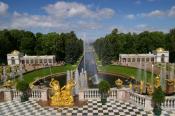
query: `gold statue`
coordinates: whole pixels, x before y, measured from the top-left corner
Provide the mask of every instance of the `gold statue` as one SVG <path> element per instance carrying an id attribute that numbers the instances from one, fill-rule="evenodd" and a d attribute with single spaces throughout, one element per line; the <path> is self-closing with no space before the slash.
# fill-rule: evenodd
<path id="1" fill-rule="evenodd" d="M 117 87 L 117 88 L 121 88 L 123 84 L 123 81 L 119 79 L 118 78 L 115 82 L 115 83 Z"/>
<path id="2" fill-rule="evenodd" d="M 138 85 L 136 83 L 134 86 L 134 91 L 137 92 L 138 92 Z"/>
<path id="3" fill-rule="evenodd" d="M 60 92 L 60 88 L 59 83 L 56 79 L 55 81 L 52 77 L 50 84 L 49 84 L 52 89 L 51 90 L 52 95 L 50 105 L 53 106 L 60 106 L 61 105 L 61 101 L 60 97 L 61 99 Z"/>
<path id="4" fill-rule="evenodd" d="M 155 79 L 155 88 L 161 87 L 160 86 L 160 77 L 158 75 Z"/>
<path id="5" fill-rule="evenodd" d="M 52 89 L 52 93 L 50 105 L 53 106 L 73 106 L 74 104 L 74 100 L 72 94 L 72 90 L 76 83 L 75 83 L 73 79 L 69 80 L 66 85 L 61 88 L 61 92 L 60 90 L 60 86 L 58 81 L 53 79 L 53 77 L 51 81 L 50 83 L 51 84 L 49 84 Z"/>
<path id="6" fill-rule="evenodd" d="M 147 88 L 147 93 L 150 97 L 153 93 L 153 89 L 152 85 L 148 84 L 147 85 L 146 90 Z"/>
<path id="7" fill-rule="evenodd" d="M 4 81 L 3 87 L 10 88 L 11 89 L 14 84 L 13 81 L 9 80 L 5 82 Z"/>
<path id="8" fill-rule="evenodd" d="M 132 90 L 132 83 L 130 83 L 129 86 L 130 90 Z"/>
<path id="9" fill-rule="evenodd" d="M 142 94 L 143 93 L 143 89 L 144 83 L 141 79 L 140 84 L 140 93 Z"/>
<path id="10" fill-rule="evenodd" d="M 61 88 L 61 97 L 63 102 L 64 100 L 64 106 L 73 106 L 74 104 L 74 100 L 72 94 L 72 90 L 76 83 L 75 83 L 73 79 L 72 79 L 68 81 L 66 85 Z"/>

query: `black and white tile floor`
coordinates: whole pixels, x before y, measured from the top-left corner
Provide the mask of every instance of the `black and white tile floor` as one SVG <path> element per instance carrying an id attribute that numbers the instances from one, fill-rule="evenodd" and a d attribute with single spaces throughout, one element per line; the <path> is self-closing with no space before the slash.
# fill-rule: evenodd
<path id="1" fill-rule="evenodd" d="M 150 112 L 146 112 L 142 109 L 135 106 L 129 103 L 125 102 L 110 100 L 109 99 L 106 105 L 102 105 L 100 101 L 98 100 L 89 100 L 87 105 L 86 105 L 82 107 L 64 108 L 43 107 L 42 107 L 38 104 L 36 100 L 30 100 L 26 102 L 15 101 L 11 101 L 5 102 L 0 103 L 0 116 L 118 116 L 152 116 L 152 113 Z M 163 111 L 163 115 L 168 116 L 175 116 L 171 112 L 167 112 Z"/>

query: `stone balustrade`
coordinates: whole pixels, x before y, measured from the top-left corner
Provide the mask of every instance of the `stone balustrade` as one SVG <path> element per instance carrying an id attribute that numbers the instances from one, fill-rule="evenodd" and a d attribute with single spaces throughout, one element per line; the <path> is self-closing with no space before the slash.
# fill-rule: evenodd
<path id="1" fill-rule="evenodd" d="M 86 100 L 89 99 L 100 99 L 100 97 L 99 90 L 97 89 L 87 89 L 85 90 L 84 90 L 82 95 L 85 96 L 82 98 Z"/>
<path id="2" fill-rule="evenodd" d="M 47 101 L 48 94 L 47 93 L 47 89 L 34 89 L 31 91 L 29 91 L 29 98 L 31 99 L 35 99 L 40 100 L 40 99 L 44 101 Z M 14 100 L 19 100 L 22 93 L 21 92 L 16 90 L 17 89 L 5 89 L 1 91 L 4 91 L 4 94 L 5 98 L 4 96 L 5 100 L 4 98 L 5 101 Z"/>
<path id="3" fill-rule="evenodd" d="M 79 96 L 80 100 L 96 99 L 100 99 L 100 96 L 99 89 L 95 88 L 91 89 L 82 90 L 79 92 Z M 117 99 L 117 89 L 115 88 L 111 88 L 109 92 L 109 98 L 112 99 Z"/>
<path id="4" fill-rule="evenodd" d="M 112 99 L 117 99 L 117 89 L 116 88 L 112 88 L 110 89 L 109 98 Z"/>
<path id="5" fill-rule="evenodd" d="M 129 101 L 134 104 L 138 106 L 141 106 L 143 108 L 145 107 L 145 103 L 146 99 L 145 101 L 146 97 L 143 95 L 141 95 L 133 92 L 129 92 Z"/>
<path id="6" fill-rule="evenodd" d="M 165 109 L 171 109 L 169 110 L 174 109 L 175 109 L 175 96 L 168 96 L 165 98 L 165 102 L 163 103 L 162 104 L 162 108 Z"/>
<path id="7" fill-rule="evenodd" d="M 120 100 L 126 101 L 138 106 L 146 110 L 147 111 L 151 111 L 152 109 L 151 97 L 145 95 L 141 95 L 137 93 L 133 92 L 128 89 L 122 88 L 123 89 L 111 88 L 109 94 L 109 99 Z M 79 100 L 81 101 L 93 99 L 100 99 L 100 96 L 99 89 L 95 88 L 91 89 L 81 90 L 79 92 Z M 49 93 L 47 88 L 43 88 L 45 89 L 34 89 L 28 93 L 30 93 L 30 99 L 33 99 L 47 101 L 48 99 L 48 95 Z M 0 89 L 0 91 L 3 91 L 4 93 L 4 98 L 5 101 L 14 100 L 19 100 L 20 98 L 21 92 L 17 91 L 14 89 Z M 166 96 L 165 101 L 166 102 L 162 103 L 162 109 L 169 110 L 175 109 L 175 96 Z"/>

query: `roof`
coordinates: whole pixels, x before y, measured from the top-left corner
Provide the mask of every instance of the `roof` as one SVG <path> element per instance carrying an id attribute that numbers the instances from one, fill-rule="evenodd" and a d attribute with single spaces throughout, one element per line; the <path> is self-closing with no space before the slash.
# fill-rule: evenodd
<path id="1" fill-rule="evenodd" d="M 55 55 L 48 55 L 36 56 L 30 56 L 26 55 L 21 58 L 30 59 L 35 59 L 35 58 L 39 59 L 42 58 L 40 59 L 51 58 L 55 58 Z"/>
<path id="2" fill-rule="evenodd" d="M 149 56 L 153 57 L 155 55 L 153 54 L 149 54 L 151 53 L 147 54 L 121 54 L 118 56 L 125 57 L 151 57 Z"/>
<path id="3" fill-rule="evenodd" d="M 13 51 L 9 54 L 15 55 L 19 55 L 21 53 L 19 51 L 15 50 Z"/>
<path id="4" fill-rule="evenodd" d="M 160 53 L 165 51 L 164 48 L 160 48 L 162 47 L 158 48 L 157 47 L 156 52 Z"/>

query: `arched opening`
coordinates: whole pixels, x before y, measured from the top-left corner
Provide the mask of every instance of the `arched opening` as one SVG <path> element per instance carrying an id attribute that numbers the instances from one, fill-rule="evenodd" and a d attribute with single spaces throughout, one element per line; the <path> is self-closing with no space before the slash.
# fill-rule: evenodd
<path id="1" fill-rule="evenodd" d="M 12 65 L 15 65 L 15 58 L 13 57 L 11 57 L 11 61 Z"/>
<path id="2" fill-rule="evenodd" d="M 165 61 L 165 55 L 163 53 L 161 56 L 161 62 L 164 63 Z"/>

